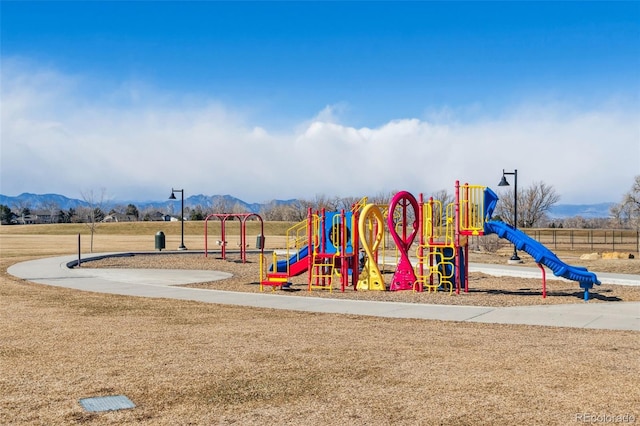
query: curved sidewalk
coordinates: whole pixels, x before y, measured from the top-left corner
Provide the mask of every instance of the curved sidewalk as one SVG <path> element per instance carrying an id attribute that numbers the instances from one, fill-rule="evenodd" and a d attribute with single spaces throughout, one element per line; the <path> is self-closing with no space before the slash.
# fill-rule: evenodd
<path id="1" fill-rule="evenodd" d="M 292 296 L 269 293 L 244 293 L 183 287 L 177 285 L 227 278 L 230 274 L 214 271 L 123 269 L 70 268 L 66 265 L 78 259 L 74 255 L 34 260 L 15 264 L 8 268 L 9 274 L 32 282 L 81 290 L 131 296 L 181 299 L 210 303 L 311 312 L 365 315 L 384 317 L 490 323 L 536 325 L 581 328 L 640 331 L 640 302 L 585 303 L 564 305 L 520 306 L 505 308 L 366 301 Z M 508 270 L 513 274 L 516 269 L 522 269 L 522 275 L 536 268 L 504 268 L 494 265 L 474 265 L 472 270 L 487 272 L 482 266 Z M 627 285 L 640 285 L 640 276 L 621 276 L 612 278 L 628 281 Z"/>

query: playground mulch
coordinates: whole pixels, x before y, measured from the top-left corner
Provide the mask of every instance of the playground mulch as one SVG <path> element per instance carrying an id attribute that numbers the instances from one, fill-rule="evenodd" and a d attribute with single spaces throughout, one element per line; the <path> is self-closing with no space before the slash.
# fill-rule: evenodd
<path id="1" fill-rule="evenodd" d="M 576 282 L 547 279 L 547 297 L 542 299 L 542 279 L 537 279 L 506 277 L 496 277 L 481 273 L 471 273 L 469 277 L 469 292 L 452 293 L 448 291 L 428 292 L 398 291 L 354 291 L 351 287 L 342 292 L 338 283 L 334 282 L 332 291 L 322 289 L 307 291 L 307 274 L 291 278 L 291 289 L 276 291 L 295 297 L 321 297 L 413 303 L 483 306 L 493 306 L 498 307 L 549 304 L 583 303 L 583 291 Z M 130 257 L 108 258 L 87 263 L 85 267 L 110 268 L 143 268 L 213 270 L 232 273 L 232 277 L 228 279 L 188 285 L 192 287 L 247 292 L 259 292 L 259 256 L 249 253 L 244 264 L 238 254 L 228 254 L 226 260 L 222 260 L 218 254 L 211 254 L 206 258 L 201 254 L 164 254 L 162 255 L 138 255 Z M 595 286 L 591 292 L 591 302 L 640 301 L 640 286 L 606 285 Z M 627 273 L 640 274 L 640 260 L 634 259 L 599 260 L 590 261 L 589 269 L 595 272 L 610 272 L 623 270 Z M 508 257 L 492 254 L 472 253 L 470 261 L 485 263 L 507 263 Z M 392 267 L 387 267 L 384 273 L 385 281 L 390 283 L 393 272 Z M 523 253 L 524 266 L 535 266 L 535 262 L 526 258 Z M 268 286 L 263 291 L 273 291 Z"/>

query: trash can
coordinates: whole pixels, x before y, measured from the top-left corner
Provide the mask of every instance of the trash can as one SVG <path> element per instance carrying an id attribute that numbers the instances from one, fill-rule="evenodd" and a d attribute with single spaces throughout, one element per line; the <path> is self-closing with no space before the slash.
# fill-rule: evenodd
<path id="1" fill-rule="evenodd" d="M 262 234 L 258 234 L 256 240 L 256 249 L 264 249 L 265 239 L 265 238 Z"/>
<path id="2" fill-rule="evenodd" d="M 162 231 L 158 231 L 155 235 L 155 249 L 156 249 L 160 251 L 165 248 L 165 235 Z"/>

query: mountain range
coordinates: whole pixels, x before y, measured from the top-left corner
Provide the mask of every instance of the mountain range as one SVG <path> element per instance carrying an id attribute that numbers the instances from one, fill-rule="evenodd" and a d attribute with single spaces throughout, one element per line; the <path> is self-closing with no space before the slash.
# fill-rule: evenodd
<path id="1" fill-rule="evenodd" d="M 17 196 L 8 196 L 0 194 L 0 204 L 8 206 L 14 211 L 26 208 L 33 210 L 49 210 L 53 208 L 64 210 L 75 209 L 88 206 L 88 202 L 83 200 L 70 198 L 57 194 L 40 194 L 24 193 Z M 298 201 L 294 199 L 288 200 L 273 200 L 268 203 L 248 203 L 230 195 L 217 195 L 209 196 L 200 194 L 187 197 L 183 200 L 185 207 L 194 208 L 198 206 L 206 209 L 221 205 L 230 210 L 236 206 L 248 212 L 258 213 L 267 205 L 291 204 Z M 126 206 L 133 203 L 140 211 L 148 209 L 154 209 L 162 212 L 175 211 L 181 201 L 177 200 L 149 201 L 127 200 L 105 200 L 102 204 L 102 210 L 107 211 L 117 206 Z"/>
<path id="2" fill-rule="evenodd" d="M 75 209 L 89 204 L 82 200 L 69 198 L 58 194 L 40 194 L 24 193 L 17 196 L 7 196 L 0 194 L 0 204 L 5 205 L 14 210 L 19 210 L 26 207 L 32 210 L 56 208 L 63 210 Z M 249 212 L 258 213 L 267 205 L 297 203 L 296 199 L 284 200 L 274 200 L 268 203 L 248 203 L 230 195 L 217 195 L 209 196 L 200 194 L 187 197 L 184 201 L 186 207 L 194 208 L 200 206 L 205 209 L 217 206 L 224 206 L 229 209 L 238 206 Z M 550 218 L 563 218 L 579 216 L 585 218 L 609 218 L 609 209 L 614 203 L 608 203 L 584 204 L 559 204 L 552 207 L 548 213 Z M 126 206 L 133 203 L 140 210 L 153 209 L 163 212 L 176 211 L 176 200 L 150 201 L 137 201 L 133 200 L 123 201 L 109 201 L 103 203 L 102 210 L 109 210 L 116 206 Z"/>

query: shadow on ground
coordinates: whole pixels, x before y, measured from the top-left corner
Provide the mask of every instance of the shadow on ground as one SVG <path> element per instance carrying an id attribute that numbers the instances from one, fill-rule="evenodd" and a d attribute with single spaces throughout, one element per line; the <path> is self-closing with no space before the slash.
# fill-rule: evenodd
<path id="1" fill-rule="evenodd" d="M 542 291 L 537 289 L 528 289 L 525 288 L 517 290 L 508 290 L 492 289 L 488 290 L 478 289 L 470 289 L 469 293 L 481 293 L 493 295 L 522 296 L 526 297 L 529 296 L 542 297 Z M 547 297 L 562 297 L 582 299 L 584 298 L 584 291 L 574 291 L 570 292 L 564 291 L 547 291 Z M 600 292 L 590 292 L 589 294 L 590 300 L 597 300 L 605 302 L 615 302 L 622 301 L 622 299 L 616 296 L 608 296 L 601 293 L 610 292 L 610 290 L 603 290 Z"/>

